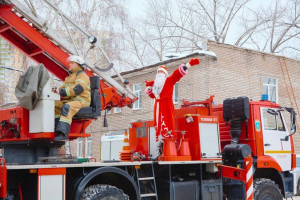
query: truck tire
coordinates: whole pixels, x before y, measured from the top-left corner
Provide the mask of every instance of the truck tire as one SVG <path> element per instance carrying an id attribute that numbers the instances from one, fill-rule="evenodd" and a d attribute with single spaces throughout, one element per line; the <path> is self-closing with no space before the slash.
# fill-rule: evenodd
<path id="1" fill-rule="evenodd" d="M 282 200 L 283 198 L 280 190 L 278 185 L 273 181 L 269 179 L 263 178 L 259 178 L 254 180 L 254 188 L 253 186 L 254 192 L 254 199 L 257 200 Z"/>
<path id="2" fill-rule="evenodd" d="M 92 185 L 84 189 L 84 191 L 82 192 L 80 200 L 129 200 L 129 198 L 127 194 L 125 194 L 122 190 L 117 188 L 117 187 L 109 185 L 102 185 L 98 184 L 96 185 Z"/>
<path id="3" fill-rule="evenodd" d="M 296 192 L 296 196 L 300 196 L 300 178 L 299 178 L 297 183 Z"/>

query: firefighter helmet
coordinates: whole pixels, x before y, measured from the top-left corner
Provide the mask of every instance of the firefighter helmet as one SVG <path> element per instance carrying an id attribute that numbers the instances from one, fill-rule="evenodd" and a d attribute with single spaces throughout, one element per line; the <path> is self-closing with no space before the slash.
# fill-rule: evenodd
<path id="1" fill-rule="evenodd" d="M 83 58 L 79 56 L 73 55 L 71 55 L 68 59 L 68 61 L 72 61 L 78 63 L 80 65 L 86 64 L 85 63 L 85 62 Z"/>

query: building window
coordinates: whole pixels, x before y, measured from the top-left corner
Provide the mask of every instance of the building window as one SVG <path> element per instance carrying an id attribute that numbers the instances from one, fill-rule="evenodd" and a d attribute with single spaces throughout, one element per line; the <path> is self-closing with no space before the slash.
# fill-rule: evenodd
<path id="1" fill-rule="evenodd" d="M 78 138 L 77 141 L 77 157 L 79 158 L 83 158 L 83 138 Z"/>
<path id="2" fill-rule="evenodd" d="M 1 68 L 0 69 L 0 83 L 5 83 L 5 70 Z"/>
<path id="3" fill-rule="evenodd" d="M 173 103 L 176 104 L 179 102 L 178 95 L 178 81 L 174 86 L 173 95 L 172 99 L 173 97 Z"/>
<path id="4" fill-rule="evenodd" d="M 114 113 L 121 113 L 122 112 L 122 108 L 120 107 L 114 107 Z"/>
<path id="5" fill-rule="evenodd" d="M 272 102 L 278 102 L 277 91 L 277 80 L 272 78 L 263 78 L 263 94 L 268 94 L 268 100 Z"/>
<path id="6" fill-rule="evenodd" d="M 133 106 L 133 108 L 134 110 L 139 109 L 141 109 L 142 108 L 141 103 L 141 99 L 142 95 L 141 97 L 142 91 L 142 84 L 134 84 L 133 87 L 133 92 L 136 97 L 138 97 L 138 100 L 136 100 Z"/>
<path id="7" fill-rule="evenodd" d="M 92 137 L 88 137 L 87 139 L 86 137 L 86 146 L 85 153 L 85 157 L 88 158 L 92 157 Z"/>

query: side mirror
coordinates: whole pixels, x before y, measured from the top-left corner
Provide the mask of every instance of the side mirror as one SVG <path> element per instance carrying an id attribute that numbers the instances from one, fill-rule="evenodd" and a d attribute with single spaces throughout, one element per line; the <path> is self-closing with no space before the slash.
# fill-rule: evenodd
<path id="1" fill-rule="evenodd" d="M 291 123 L 290 130 L 292 134 L 293 132 L 293 135 L 296 131 L 296 121 L 295 123 L 296 116 L 296 112 L 293 110 L 291 114 Z"/>
<path id="2" fill-rule="evenodd" d="M 290 127 L 290 131 L 293 135 L 296 131 L 296 113 L 294 109 L 295 108 L 291 108 L 285 107 L 285 111 L 286 109 L 290 114 L 290 119 L 291 123 Z"/>
<path id="3" fill-rule="evenodd" d="M 272 109 L 268 109 L 267 112 L 272 115 L 278 115 L 278 112 Z"/>

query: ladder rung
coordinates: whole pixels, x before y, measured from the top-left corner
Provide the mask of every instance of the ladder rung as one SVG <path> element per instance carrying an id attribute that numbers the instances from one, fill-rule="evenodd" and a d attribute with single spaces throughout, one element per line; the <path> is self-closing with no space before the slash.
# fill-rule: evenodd
<path id="1" fill-rule="evenodd" d="M 139 178 L 140 181 L 147 180 L 154 180 L 154 177 L 142 177 L 144 178 Z"/>
<path id="2" fill-rule="evenodd" d="M 156 193 L 149 193 L 145 194 L 141 194 L 141 198 L 147 197 L 156 196 Z"/>

